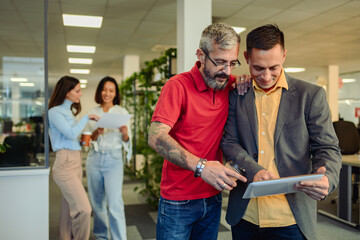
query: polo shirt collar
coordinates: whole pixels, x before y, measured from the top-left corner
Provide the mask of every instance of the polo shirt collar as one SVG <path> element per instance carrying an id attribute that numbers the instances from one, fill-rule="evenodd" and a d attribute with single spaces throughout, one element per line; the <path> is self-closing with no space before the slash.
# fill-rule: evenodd
<path id="1" fill-rule="evenodd" d="M 201 63 L 202 62 L 198 61 L 194 64 L 196 65 L 191 69 L 191 74 L 194 80 L 196 87 L 200 93 L 201 92 L 207 90 L 208 88 L 205 83 L 205 81 L 199 70 L 200 66 L 201 68 Z"/>

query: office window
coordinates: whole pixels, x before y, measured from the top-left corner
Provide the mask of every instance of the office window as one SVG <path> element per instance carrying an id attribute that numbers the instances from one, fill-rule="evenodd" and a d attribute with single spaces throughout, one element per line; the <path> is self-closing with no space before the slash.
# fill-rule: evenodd
<path id="1" fill-rule="evenodd" d="M 0 168 L 19 167 L 24 168 L 43 167 L 46 165 L 45 160 L 44 118 L 45 110 L 45 81 L 44 28 L 44 0 L 35 0 L 33 1 L 5 1 L 1 3 L 0 48 L 0 142 L 1 146 L 0 161 Z"/>
<path id="2" fill-rule="evenodd" d="M 342 81 L 339 87 L 339 113 L 340 117 L 345 120 L 354 122 L 355 126 L 359 124 L 360 118 L 359 113 L 360 115 L 359 107 L 360 109 L 360 70 L 355 72 L 340 74 Z"/>

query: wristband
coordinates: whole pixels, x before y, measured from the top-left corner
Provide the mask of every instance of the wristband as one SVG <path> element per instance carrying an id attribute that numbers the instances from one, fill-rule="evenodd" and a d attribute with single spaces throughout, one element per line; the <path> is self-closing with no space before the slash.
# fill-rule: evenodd
<path id="1" fill-rule="evenodd" d="M 198 162 L 195 170 L 194 177 L 200 177 L 203 170 L 207 161 L 207 159 L 204 159 L 200 158 L 199 162 Z"/>

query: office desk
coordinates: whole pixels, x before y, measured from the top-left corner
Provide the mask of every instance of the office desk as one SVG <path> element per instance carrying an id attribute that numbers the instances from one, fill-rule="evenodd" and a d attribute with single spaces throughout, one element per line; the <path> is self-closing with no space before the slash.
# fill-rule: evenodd
<path id="1" fill-rule="evenodd" d="M 351 192 L 352 180 L 352 167 L 360 167 L 360 155 L 354 154 L 356 155 L 343 155 L 342 158 L 342 168 L 340 172 L 339 186 L 338 188 L 337 215 L 339 218 L 344 220 L 348 222 L 351 222 L 351 204 L 352 206 L 351 198 L 352 190 Z M 360 216 L 360 209 L 359 211 L 359 218 Z"/>

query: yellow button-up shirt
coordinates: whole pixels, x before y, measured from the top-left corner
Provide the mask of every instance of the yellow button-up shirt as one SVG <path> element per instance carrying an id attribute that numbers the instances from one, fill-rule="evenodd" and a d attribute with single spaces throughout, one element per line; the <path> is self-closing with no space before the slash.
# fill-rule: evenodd
<path id="1" fill-rule="evenodd" d="M 278 177 L 280 177 L 275 163 L 274 144 L 274 136 L 277 117 L 279 107 L 283 88 L 288 90 L 288 85 L 285 76 L 283 69 L 274 88 L 266 92 L 259 87 L 254 80 L 255 103 L 257 112 L 258 124 L 258 164 L 259 164 L 269 171 L 273 172 Z M 261 227 L 281 227 L 296 224 L 296 222 L 286 198 L 284 194 L 279 195 L 265 196 L 251 199 L 244 215 L 243 219 Z"/>

